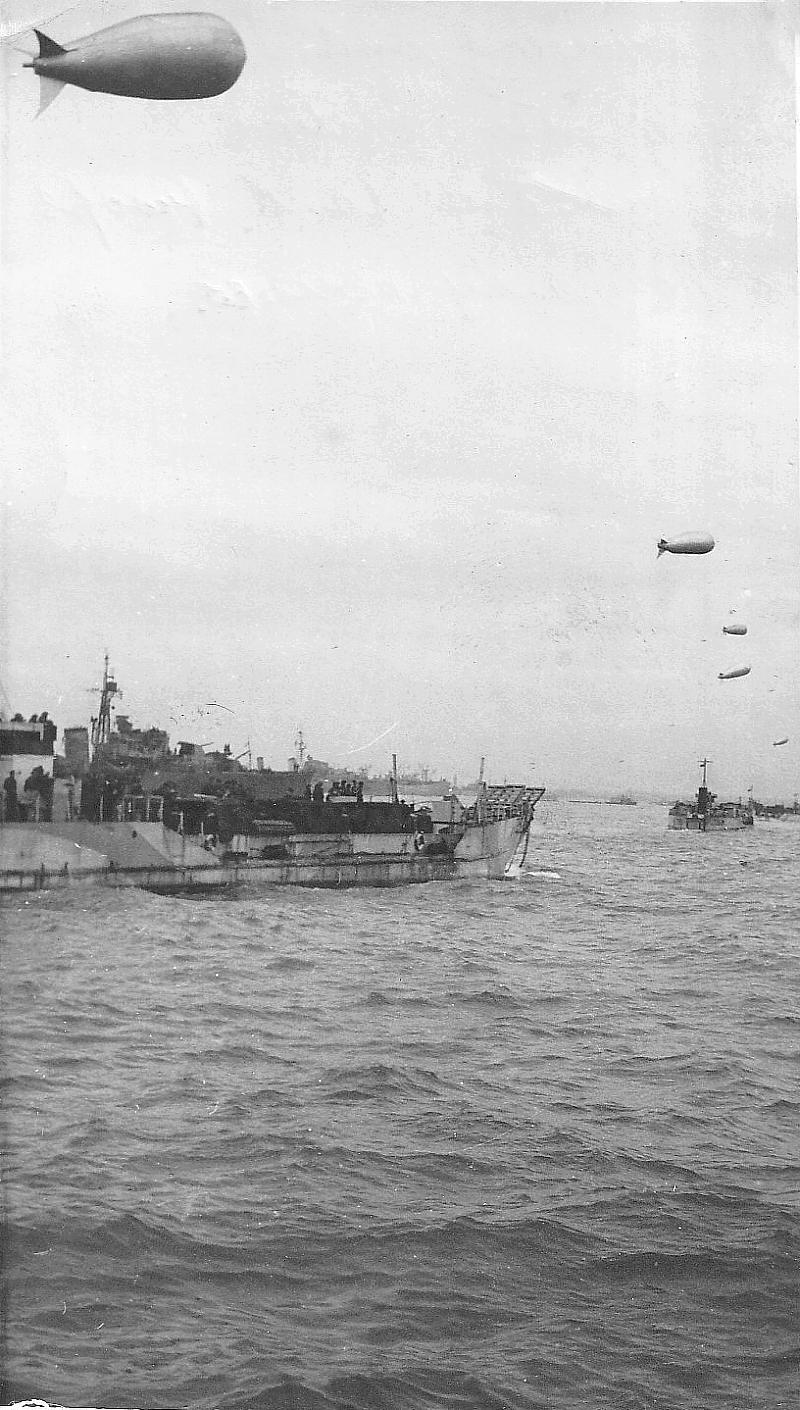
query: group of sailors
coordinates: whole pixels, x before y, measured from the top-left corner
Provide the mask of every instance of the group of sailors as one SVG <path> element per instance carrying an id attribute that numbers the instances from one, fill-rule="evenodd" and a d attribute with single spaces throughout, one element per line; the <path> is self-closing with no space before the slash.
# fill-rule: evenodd
<path id="1" fill-rule="evenodd" d="M 312 789 L 309 784 L 305 790 L 305 798 L 319 805 L 326 803 L 337 802 L 345 798 L 352 799 L 359 805 L 364 803 L 363 789 L 363 781 L 343 779 L 333 782 L 326 795 L 321 782 L 317 782 Z"/>
<path id="2" fill-rule="evenodd" d="M 333 783 L 327 795 L 326 801 L 330 802 L 340 798 L 353 797 L 359 805 L 363 802 L 363 782 L 342 779 Z"/>
<path id="3" fill-rule="evenodd" d="M 23 790 L 23 799 L 19 798 L 16 771 L 12 769 L 3 782 L 3 821 L 7 822 L 36 821 L 50 821 L 52 816 L 52 808 L 54 785 L 52 777 L 45 774 L 42 766 L 36 766 L 26 781 Z"/>

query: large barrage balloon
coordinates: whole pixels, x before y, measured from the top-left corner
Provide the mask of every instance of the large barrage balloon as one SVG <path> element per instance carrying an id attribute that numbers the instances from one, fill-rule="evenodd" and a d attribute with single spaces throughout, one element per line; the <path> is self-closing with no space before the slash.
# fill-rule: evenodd
<path id="1" fill-rule="evenodd" d="M 239 77 L 247 56 L 240 36 L 226 20 L 209 13 L 182 13 L 139 16 L 119 23 L 62 46 L 37 29 L 40 54 L 27 65 L 42 79 L 40 113 L 54 100 L 64 83 L 113 95 L 158 100 L 190 100 L 214 97 L 228 90 Z"/>
<path id="2" fill-rule="evenodd" d="M 718 678 L 721 680 L 728 680 L 743 677 L 750 673 L 751 667 L 747 666 L 739 667 L 726 672 L 720 672 Z"/>
<path id="3" fill-rule="evenodd" d="M 714 539 L 710 534 L 693 532 L 675 536 L 669 539 L 663 538 L 658 541 L 658 558 L 664 553 L 697 555 L 710 553 L 716 545 Z"/>
<path id="4" fill-rule="evenodd" d="M 777 747 L 785 744 L 789 742 L 789 736 L 775 740 L 773 743 L 773 747 Z"/>
<path id="5" fill-rule="evenodd" d="M 747 626 L 743 624 L 735 624 L 731 625 L 727 625 L 722 628 L 723 634 L 726 634 L 736 636 L 745 636 L 747 633 Z"/>

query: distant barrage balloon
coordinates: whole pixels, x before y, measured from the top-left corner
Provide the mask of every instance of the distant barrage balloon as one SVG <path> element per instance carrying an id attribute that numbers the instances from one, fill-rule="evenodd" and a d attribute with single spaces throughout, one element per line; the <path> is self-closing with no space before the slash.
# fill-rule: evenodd
<path id="1" fill-rule="evenodd" d="M 736 668 L 726 672 L 720 672 L 718 678 L 721 680 L 728 680 L 743 677 L 750 673 L 751 668 L 749 665 Z"/>
<path id="2" fill-rule="evenodd" d="M 727 625 L 722 628 L 723 634 L 726 634 L 736 636 L 743 636 L 747 635 L 747 626 L 743 624 L 735 624 L 731 625 Z"/>
<path id="3" fill-rule="evenodd" d="M 151 100 L 194 100 L 216 96 L 228 90 L 240 76 L 247 54 L 238 32 L 225 20 L 210 13 L 180 13 L 139 16 L 119 23 L 62 46 L 37 29 L 40 55 L 27 64 L 42 80 L 40 112 L 47 108 L 66 83 L 91 91 Z"/>
<path id="4" fill-rule="evenodd" d="M 663 538 L 658 541 L 658 558 L 664 553 L 701 555 L 709 553 L 715 546 L 715 540 L 710 534 L 693 532 L 675 536 L 669 539 Z"/>
<path id="5" fill-rule="evenodd" d="M 773 743 L 773 747 L 777 747 L 785 744 L 789 742 L 789 736 L 775 740 Z"/>

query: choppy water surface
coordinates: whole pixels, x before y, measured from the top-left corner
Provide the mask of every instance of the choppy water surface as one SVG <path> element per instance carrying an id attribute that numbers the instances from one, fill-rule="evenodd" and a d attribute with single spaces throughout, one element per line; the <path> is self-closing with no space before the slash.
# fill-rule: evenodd
<path id="1" fill-rule="evenodd" d="M 798 1209 L 800 1185 L 800 826 L 788 822 L 707 838 L 666 833 L 666 809 L 540 805 L 526 872 L 519 881 L 349 893 L 270 891 L 211 901 L 78 891 L 7 903 L 0 912 L 5 1231 L 4 1396 L 87 1406 L 438 1407 L 485 1410 L 501 1407 L 793 1407 L 798 1403 Z"/>

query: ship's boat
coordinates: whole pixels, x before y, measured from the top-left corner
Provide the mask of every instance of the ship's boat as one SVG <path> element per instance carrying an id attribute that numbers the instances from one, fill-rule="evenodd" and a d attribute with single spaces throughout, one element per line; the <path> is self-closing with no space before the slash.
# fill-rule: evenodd
<path id="1" fill-rule="evenodd" d="M 482 785 L 473 803 L 466 807 L 452 794 L 443 808 L 417 807 L 398 799 L 367 801 L 357 794 L 330 793 L 322 800 L 290 795 L 270 801 L 231 795 L 219 798 L 209 795 L 125 795 L 120 806 L 121 818 L 130 825 L 153 817 L 154 804 L 159 808 L 162 824 L 216 859 L 230 881 L 320 887 L 385 886 L 476 877 L 501 879 L 519 852 L 526 853 L 534 810 L 545 789 L 523 785 Z"/>

